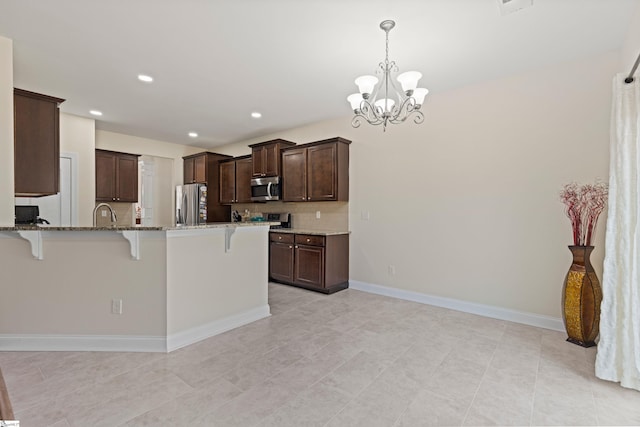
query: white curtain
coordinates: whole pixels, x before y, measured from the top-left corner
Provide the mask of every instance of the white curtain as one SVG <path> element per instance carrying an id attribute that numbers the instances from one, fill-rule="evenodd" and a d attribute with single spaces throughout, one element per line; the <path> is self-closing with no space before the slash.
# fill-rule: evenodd
<path id="1" fill-rule="evenodd" d="M 616 75 L 614 83 L 611 130 L 608 217 L 606 229 L 605 257 L 602 283 L 603 297 L 601 308 L 600 333 L 596 362 L 596 376 L 602 379 L 618 382 L 625 387 L 640 390 L 640 199 L 640 84 L 637 77 L 631 84 L 624 83 L 625 75 Z"/>

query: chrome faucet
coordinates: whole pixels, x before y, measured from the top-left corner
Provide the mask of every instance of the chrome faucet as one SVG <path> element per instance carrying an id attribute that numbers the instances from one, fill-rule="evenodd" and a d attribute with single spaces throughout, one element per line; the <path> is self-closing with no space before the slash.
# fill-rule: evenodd
<path id="1" fill-rule="evenodd" d="M 94 208 L 93 213 L 93 226 L 95 227 L 97 224 L 97 212 L 101 207 L 105 207 L 108 208 L 111 214 L 111 219 L 112 225 L 116 225 L 117 221 L 117 217 L 115 212 L 111 206 L 107 203 L 100 203 Z"/>

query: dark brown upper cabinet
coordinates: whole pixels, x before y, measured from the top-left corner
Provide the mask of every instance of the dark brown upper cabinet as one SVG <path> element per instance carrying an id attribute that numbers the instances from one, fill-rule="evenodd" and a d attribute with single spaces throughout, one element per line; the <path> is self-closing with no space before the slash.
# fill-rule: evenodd
<path id="1" fill-rule="evenodd" d="M 36 197 L 57 194 L 59 190 L 59 169 L 60 161 L 59 138 L 59 104 L 65 100 L 14 88 L 14 164 L 15 196 Z"/>
<path id="2" fill-rule="evenodd" d="M 201 183 L 207 185 L 207 222 L 227 222 L 231 221 L 231 214 L 229 206 L 225 206 L 220 203 L 220 162 L 233 158 L 230 156 L 209 152 L 203 152 L 196 154 L 183 157 L 183 172 L 184 184 Z"/>
<path id="3" fill-rule="evenodd" d="M 207 183 L 207 153 L 200 153 L 200 154 L 184 157 L 183 156 L 184 164 L 184 184 L 197 183 Z"/>
<path id="4" fill-rule="evenodd" d="M 263 177 L 280 176 L 281 172 L 281 166 L 280 162 L 281 156 L 281 150 L 287 147 L 291 147 L 296 145 L 295 143 L 281 139 L 277 139 L 269 141 L 250 145 L 249 146 L 252 150 L 252 177 Z"/>
<path id="5" fill-rule="evenodd" d="M 349 145 L 351 141 L 338 137 L 289 148 L 282 151 L 282 199 L 289 202 L 314 201 L 349 201 Z"/>
<path id="6" fill-rule="evenodd" d="M 245 203 L 251 203 L 251 193 L 250 182 L 252 175 L 252 161 L 251 156 L 243 156 L 227 161 L 220 162 L 220 204 Z"/>
<path id="7" fill-rule="evenodd" d="M 125 202 L 134 203 L 138 201 L 138 156 L 140 155 L 95 149 L 96 196 L 96 201 L 115 202 Z"/>

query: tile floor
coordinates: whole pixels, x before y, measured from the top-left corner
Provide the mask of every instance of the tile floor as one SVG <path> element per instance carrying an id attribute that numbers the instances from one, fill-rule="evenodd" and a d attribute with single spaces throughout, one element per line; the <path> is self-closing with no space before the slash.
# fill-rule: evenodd
<path id="1" fill-rule="evenodd" d="M 271 283 L 269 299 L 273 316 L 168 354 L 84 352 L 0 352 L 0 364 L 11 396 L 14 412 L 24 427 L 127 426 L 348 426 L 561 425 L 640 425 L 640 393 L 595 378 L 593 372 L 595 348 L 586 349 L 564 342 L 565 334 L 350 290 L 327 296 Z"/>

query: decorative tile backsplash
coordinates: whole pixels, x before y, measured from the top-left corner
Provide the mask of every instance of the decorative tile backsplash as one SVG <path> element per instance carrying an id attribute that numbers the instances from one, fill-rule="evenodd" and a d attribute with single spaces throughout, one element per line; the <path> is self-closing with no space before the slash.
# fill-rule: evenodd
<path id="1" fill-rule="evenodd" d="M 109 204 L 115 211 L 117 218 L 117 226 L 130 226 L 135 223 L 134 212 L 134 203 L 120 203 L 114 202 Z M 107 207 L 102 207 L 97 211 L 96 226 L 108 226 L 112 225 L 110 213 Z M 106 216 L 102 217 L 102 212 L 106 212 Z M 96 207 L 99 203 L 101 202 L 96 202 Z"/>
<path id="2" fill-rule="evenodd" d="M 299 229 L 326 231 L 349 231 L 349 207 L 348 202 L 308 202 L 304 203 L 286 202 L 269 202 L 263 203 L 236 204 L 231 207 L 242 214 L 247 208 L 251 215 L 269 212 L 289 212 L 292 216 L 292 227 Z M 129 226 L 135 224 L 135 204 L 129 203 L 118 203 L 114 202 L 109 204 L 117 214 L 117 226 Z M 97 226 L 112 226 L 109 210 L 103 206 L 97 213 Z M 102 217 L 102 211 L 106 212 L 106 216 Z M 319 210 L 320 218 L 315 217 Z"/>
<path id="3" fill-rule="evenodd" d="M 348 202 L 270 202 L 266 203 L 234 204 L 231 209 L 237 210 L 241 215 L 247 208 L 252 215 L 259 213 L 274 212 L 283 213 L 288 212 L 292 214 L 292 227 L 299 229 L 326 231 L 349 231 L 349 206 Z M 320 211 L 320 219 L 315 215 Z"/>

